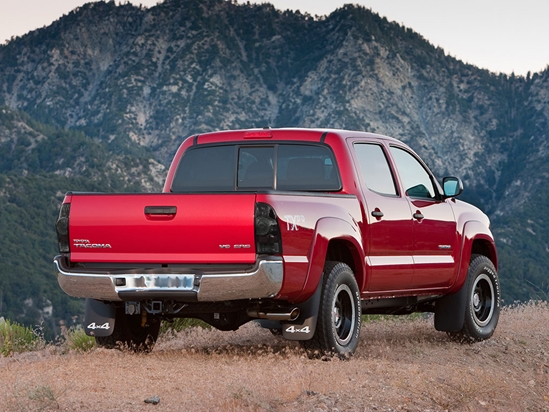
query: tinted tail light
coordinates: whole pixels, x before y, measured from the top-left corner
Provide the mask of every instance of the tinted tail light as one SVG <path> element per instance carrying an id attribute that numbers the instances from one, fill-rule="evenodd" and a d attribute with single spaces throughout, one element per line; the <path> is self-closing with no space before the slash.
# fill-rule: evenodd
<path id="1" fill-rule="evenodd" d="M 274 209 L 269 205 L 265 203 L 256 203 L 255 210 L 255 231 L 256 253 L 261 254 L 282 254 L 282 245 L 279 224 Z"/>
<path id="2" fill-rule="evenodd" d="M 58 218 L 56 224 L 56 229 L 59 249 L 60 253 L 70 253 L 69 230 L 69 223 L 70 203 L 66 203 L 61 206 Z"/>

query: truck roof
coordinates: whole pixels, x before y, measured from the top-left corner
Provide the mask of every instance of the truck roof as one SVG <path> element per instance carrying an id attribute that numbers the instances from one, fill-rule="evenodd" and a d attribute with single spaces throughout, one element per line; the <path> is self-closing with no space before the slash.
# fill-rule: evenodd
<path id="1" fill-rule="evenodd" d="M 383 139 L 398 142 L 398 140 L 388 136 L 360 131 L 353 131 L 337 129 L 323 128 L 259 128 L 257 129 L 247 129 L 223 131 L 211 132 L 189 137 L 194 140 L 193 144 L 204 144 L 224 142 L 229 141 L 266 140 L 282 141 L 286 140 L 319 141 L 324 140 L 329 134 L 331 139 L 336 138 L 343 140 L 350 137 Z"/>

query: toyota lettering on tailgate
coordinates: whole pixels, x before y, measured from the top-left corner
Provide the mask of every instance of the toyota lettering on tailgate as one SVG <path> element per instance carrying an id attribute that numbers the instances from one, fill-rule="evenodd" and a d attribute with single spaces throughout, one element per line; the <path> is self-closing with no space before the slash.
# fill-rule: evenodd
<path id="1" fill-rule="evenodd" d="M 85 239 L 73 239 L 73 246 L 77 248 L 103 248 L 105 249 L 113 247 L 110 244 L 106 243 L 91 243 L 89 240 Z"/>

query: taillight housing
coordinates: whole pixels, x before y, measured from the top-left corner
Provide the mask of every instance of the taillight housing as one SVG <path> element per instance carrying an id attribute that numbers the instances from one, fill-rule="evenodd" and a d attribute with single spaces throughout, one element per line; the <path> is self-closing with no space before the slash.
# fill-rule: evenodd
<path id="1" fill-rule="evenodd" d="M 59 253 L 70 253 L 69 230 L 69 223 L 70 203 L 64 203 L 61 207 L 58 218 L 56 222 L 56 229 L 58 241 Z"/>
<path id="2" fill-rule="evenodd" d="M 256 203 L 255 210 L 255 225 L 254 223 L 256 249 L 256 253 L 261 254 L 282 254 L 282 245 L 280 229 L 275 211 L 271 206 L 265 203 Z"/>

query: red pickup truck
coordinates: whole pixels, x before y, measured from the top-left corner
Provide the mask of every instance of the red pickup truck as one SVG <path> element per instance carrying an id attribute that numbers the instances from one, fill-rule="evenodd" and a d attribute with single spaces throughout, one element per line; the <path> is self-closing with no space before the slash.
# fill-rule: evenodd
<path id="1" fill-rule="evenodd" d="M 235 330 L 252 319 L 307 348 L 344 356 L 353 354 L 358 344 L 362 313 L 407 314 L 414 312 L 434 312 L 435 328 L 458 340 L 475 341 L 489 338 L 494 332 L 500 312 L 500 287 L 497 275 L 497 252 L 487 216 L 473 206 L 455 199 L 464 189 L 457 177 L 445 177 L 440 185 L 424 163 L 407 145 L 393 138 L 364 132 L 289 128 L 227 131 L 191 136 L 183 142 L 172 161 L 162 194 L 66 193 L 56 225 L 60 253 L 54 261 L 60 286 L 70 296 L 86 298 L 85 329 L 103 347 L 115 347 L 121 343 L 137 350 L 151 350 L 158 335 L 161 320 L 193 317 L 222 330 Z"/>

